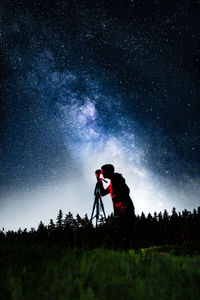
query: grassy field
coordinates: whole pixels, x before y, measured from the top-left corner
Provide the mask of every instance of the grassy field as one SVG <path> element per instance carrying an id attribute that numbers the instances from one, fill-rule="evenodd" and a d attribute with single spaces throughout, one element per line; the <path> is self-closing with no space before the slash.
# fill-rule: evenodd
<path id="1" fill-rule="evenodd" d="M 195 300 L 200 299 L 200 256 L 174 256 L 156 249 L 150 249 L 142 250 L 141 253 L 135 253 L 132 249 L 126 252 L 103 249 L 86 250 L 74 249 L 66 249 L 54 246 L 36 245 L 25 246 L 18 244 L 2 244 L 0 247 L 0 299 L 34 299 L 69 299 L 94 300 L 115 299 L 142 299 L 147 300 L 154 299 L 193 299 Z"/>

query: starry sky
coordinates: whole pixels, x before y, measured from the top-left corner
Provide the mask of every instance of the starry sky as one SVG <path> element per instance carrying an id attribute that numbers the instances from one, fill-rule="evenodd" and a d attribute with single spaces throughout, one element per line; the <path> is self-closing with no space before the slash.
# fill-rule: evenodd
<path id="1" fill-rule="evenodd" d="M 1 31 L 0 35 L 1 49 L 1 94 L 0 119 L 1 123 L 0 164 L 0 228 L 12 229 L 36 227 L 41 219 L 47 224 L 50 218 L 55 219 L 59 209 L 84 216 L 85 212 L 90 216 L 94 199 L 93 192 L 96 181 L 95 170 L 107 163 L 114 164 L 116 171 L 124 176 L 131 191 L 131 197 L 135 205 L 136 213 L 160 211 L 167 209 L 170 213 L 174 205 L 179 211 L 185 208 L 191 210 L 200 205 L 200 158 L 199 151 L 200 141 L 199 124 L 200 105 L 200 1 L 183 0 L 169 1 L 159 0 L 94 1 L 4 0 L 1 3 Z M 106 214 L 112 213 L 112 203 L 109 195 L 103 198 Z"/>

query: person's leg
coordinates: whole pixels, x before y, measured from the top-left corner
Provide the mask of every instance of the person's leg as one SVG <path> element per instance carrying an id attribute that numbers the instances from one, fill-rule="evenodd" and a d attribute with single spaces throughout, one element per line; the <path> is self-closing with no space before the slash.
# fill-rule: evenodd
<path id="1" fill-rule="evenodd" d="M 120 219 L 121 219 L 121 236 L 123 241 L 124 241 L 123 243 L 126 249 L 131 248 L 133 248 L 134 244 L 134 228 L 135 218 L 133 214 L 123 214 Z"/>

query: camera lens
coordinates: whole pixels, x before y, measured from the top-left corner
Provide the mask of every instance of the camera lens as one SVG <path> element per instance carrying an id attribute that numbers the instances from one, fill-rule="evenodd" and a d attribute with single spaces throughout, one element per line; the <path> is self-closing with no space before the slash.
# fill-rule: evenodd
<path id="1" fill-rule="evenodd" d="M 98 175 L 101 173 L 101 170 L 99 169 L 95 171 L 95 174 Z"/>

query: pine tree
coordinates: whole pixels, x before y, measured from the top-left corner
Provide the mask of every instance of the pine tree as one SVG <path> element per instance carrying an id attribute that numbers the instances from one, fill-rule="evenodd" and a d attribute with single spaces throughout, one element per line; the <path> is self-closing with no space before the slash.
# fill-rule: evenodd
<path id="1" fill-rule="evenodd" d="M 198 215 L 197 212 L 197 210 L 195 209 L 193 209 L 193 219 L 195 219 L 196 220 Z"/>
<path id="2" fill-rule="evenodd" d="M 63 222 L 65 230 L 66 229 L 73 229 L 75 225 L 74 219 L 72 213 L 70 212 L 67 214 L 66 215 Z"/>
<path id="3" fill-rule="evenodd" d="M 78 228 L 82 227 L 82 220 L 79 214 L 77 214 L 76 217 L 76 228 Z"/>
<path id="4" fill-rule="evenodd" d="M 141 221 L 146 221 L 146 217 L 143 211 L 142 212 L 140 218 Z"/>
<path id="5" fill-rule="evenodd" d="M 93 227 L 93 225 L 91 221 L 89 219 L 87 214 L 86 213 L 84 219 L 82 219 L 82 227 L 85 228 L 89 228 Z"/>
<path id="6" fill-rule="evenodd" d="M 192 214 L 186 209 L 185 208 L 182 212 L 182 216 L 184 220 L 185 218 L 185 220 L 189 218 L 190 218 L 190 214 Z"/>
<path id="7" fill-rule="evenodd" d="M 172 210 L 171 220 L 176 220 L 178 217 L 178 213 L 177 215 L 176 209 L 174 206 Z"/>
<path id="8" fill-rule="evenodd" d="M 147 218 L 148 222 L 151 222 L 152 220 L 152 215 L 149 213 L 148 212 Z"/>
<path id="9" fill-rule="evenodd" d="M 56 226 L 55 225 L 52 218 L 51 220 L 50 218 L 50 224 L 49 222 L 48 229 L 50 230 L 54 230 Z"/>
<path id="10" fill-rule="evenodd" d="M 153 218 L 154 222 L 157 222 L 158 218 L 157 213 L 155 211 L 154 214 Z"/>
<path id="11" fill-rule="evenodd" d="M 63 226 L 63 214 L 61 209 L 60 208 L 56 221 L 57 219 L 56 224 L 57 228 L 61 229 Z"/>
<path id="12" fill-rule="evenodd" d="M 161 222 L 162 222 L 163 218 L 161 210 L 158 215 L 158 221 Z"/>
<path id="13" fill-rule="evenodd" d="M 200 205 L 197 209 L 198 213 L 198 217 L 200 218 Z"/>
<path id="14" fill-rule="evenodd" d="M 166 209 L 165 208 L 163 215 L 163 219 L 165 222 L 169 220 L 169 215 Z"/>
<path id="15" fill-rule="evenodd" d="M 44 232 L 45 230 L 45 226 L 43 222 L 41 220 L 38 226 L 38 232 Z"/>
<path id="16" fill-rule="evenodd" d="M 19 235 L 22 234 L 22 229 L 20 227 L 17 232 Z"/>

